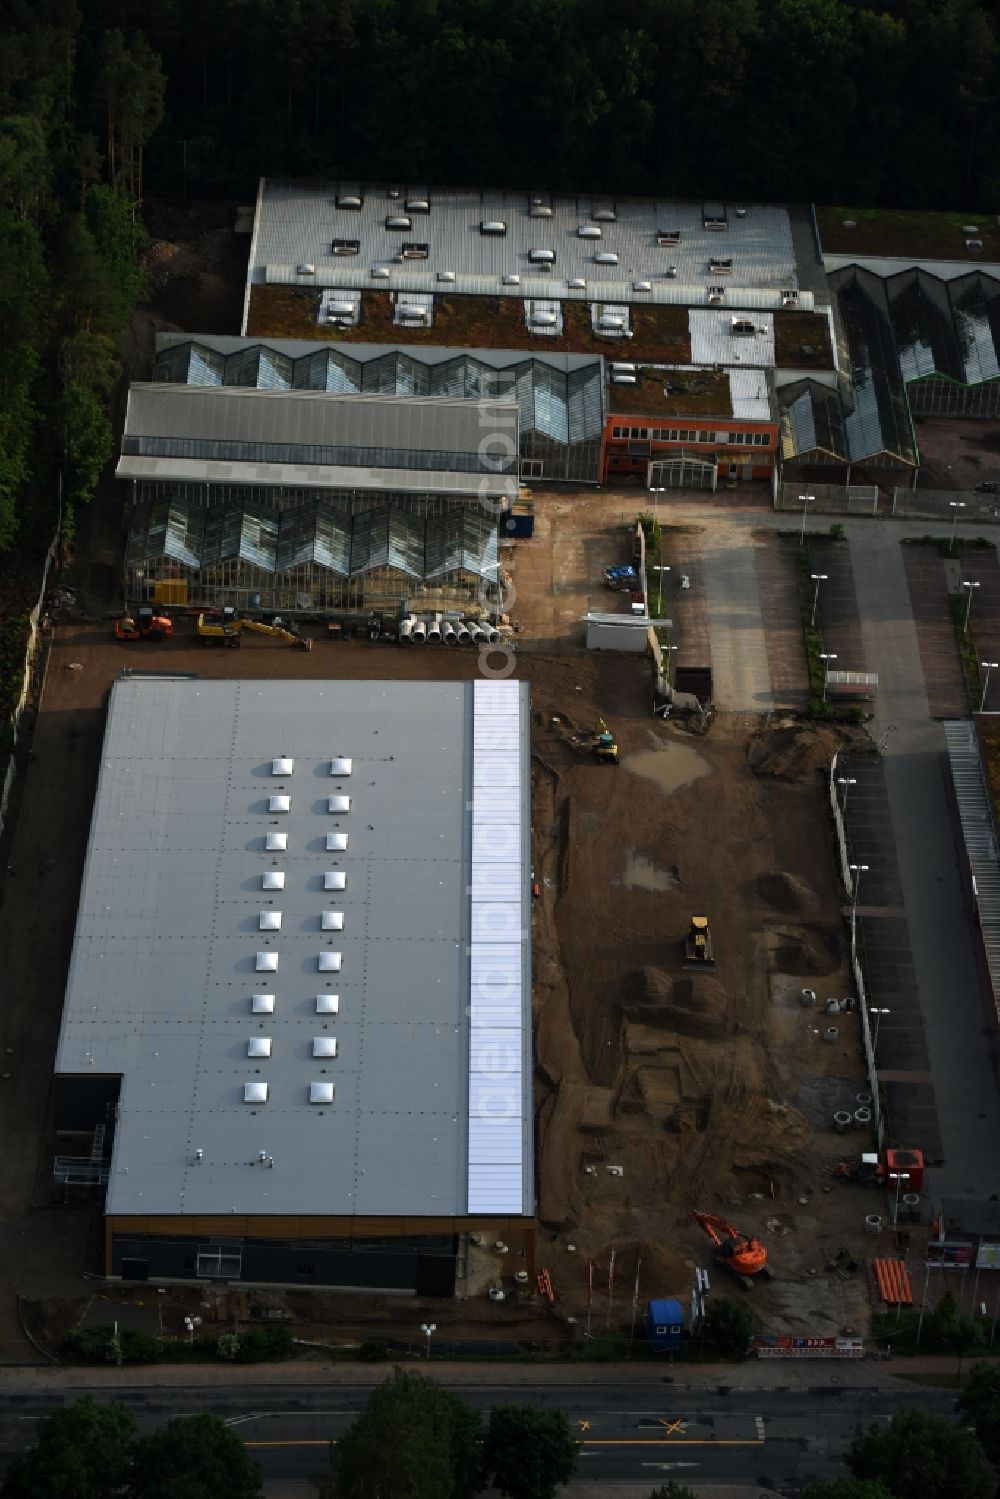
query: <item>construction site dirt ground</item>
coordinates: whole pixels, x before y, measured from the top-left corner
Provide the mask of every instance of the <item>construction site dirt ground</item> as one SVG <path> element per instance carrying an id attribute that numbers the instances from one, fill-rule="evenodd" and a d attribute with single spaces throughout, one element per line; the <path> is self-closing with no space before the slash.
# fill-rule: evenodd
<path id="1" fill-rule="evenodd" d="M 721 716 L 707 738 L 648 715 L 647 665 L 641 658 L 534 650 L 517 656 L 517 673 L 531 682 L 533 731 L 533 860 L 540 894 L 533 907 L 539 1265 L 550 1269 L 557 1297 L 554 1309 L 517 1296 L 501 1307 L 485 1296 L 495 1278 L 512 1290 L 519 1246 L 503 1261 L 486 1249 L 470 1258 L 467 1300 L 433 1308 L 443 1336 L 554 1340 L 585 1313 L 587 1257 L 606 1286 L 611 1246 L 617 1250 L 619 1318 L 627 1316 L 637 1258 L 641 1255 L 640 1295 L 687 1294 L 694 1263 L 710 1265 L 711 1247 L 690 1216 L 695 1207 L 722 1213 L 769 1243 L 776 1279 L 755 1289 L 752 1302 L 763 1330 L 817 1332 L 864 1327 L 867 1296 L 861 1274 L 847 1275 L 836 1251 L 861 1259 L 870 1194 L 831 1181 L 833 1162 L 869 1139 L 832 1133 L 833 1111 L 854 1106 L 861 1088 L 856 1016 L 837 1016 L 837 1041 L 824 1041 L 823 1001 L 850 993 L 843 964 L 841 911 L 821 779 L 835 740 L 831 730 Z M 54 630 L 4 877 L 0 924 L 7 978 L 0 1044 L 8 1051 L 0 1112 L 9 1147 L 0 1165 L 0 1207 L 6 1220 L 1 1283 L 11 1292 L 0 1326 L 1 1358 L 19 1347 L 12 1299 L 19 1292 L 54 1332 L 74 1321 L 90 1293 L 82 1274 L 98 1270 L 97 1210 L 62 1205 L 50 1182 L 49 1086 L 109 688 L 125 666 L 246 678 L 463 679 L 478 673 L 476 654 L 319 640 L 309 655 L 261 639 L 235 653 L 200 649 L 189 620 L 162 646 L 116 643 L 106 620 L 67 619 Z M 411 1331 L 418 1302 L 292 1293 L 298 1324 L 338 1338 Z M 682 937 L 694 911 L 711 917 L 718 966 L 712 975 L 681 972 Z M 617 770 L 595 762 L 588 745 L 600 715 L 615 727 L 623 760 Z M 196 1288 L 161 1297 L 166 1326 L 203 1291 Z M 247 1296 L 235 1290 L 215 1308 L 224 1317 Z M 801 988 L 816 989 L 819 1008 L 801 1006 Z"/>

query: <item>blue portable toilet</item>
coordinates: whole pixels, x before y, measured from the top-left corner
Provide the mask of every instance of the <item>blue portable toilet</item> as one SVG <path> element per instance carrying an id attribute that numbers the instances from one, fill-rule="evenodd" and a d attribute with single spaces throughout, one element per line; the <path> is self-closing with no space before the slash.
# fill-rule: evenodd
<path id="1" fill-rule="evenodd" d="M 683 1312 L 680 1302 L 675 1299 L 660 1299 L 648 1301 L 645 1319 L 645 1333 L 648 1347 L 655 1352 L 671 1352 L 680 1348 L 683 1341 L 684 1325 Z"/>

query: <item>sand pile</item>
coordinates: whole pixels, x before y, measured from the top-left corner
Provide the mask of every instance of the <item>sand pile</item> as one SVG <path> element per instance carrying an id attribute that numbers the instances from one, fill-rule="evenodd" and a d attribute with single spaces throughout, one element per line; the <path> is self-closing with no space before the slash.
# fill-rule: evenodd
<path id="1" fill-rule="evenodd" d="M 761 873 L 754 883 L 757 894 L 768 905 L 785 915 L 810 916 L 817 910 L 818 902 L 815 894 L 805 881 L 794 875 L 781 871 L 773 873 Z"/>
<path id="2" fill-rule="evenodd" d="M 730 1029 L 729 1006 L 725 988 L 709 974 L 685 975 L 674 979 L 656 966 L 647 966 L 626 975 L 621 987 L 621 1007 L 629 1021 L 698 1038 L 722 1038 Z"/>
<path id="3" fill-rule="evenodd" d="M 751 740 L 747 753 L 748 763 L 755 774 L 794 781 L 804 780 L 828 769 L 833 755 L 841 743 L 841 736 L 835 729 L 824 726 L 795 726 L 762 731 Z"/>

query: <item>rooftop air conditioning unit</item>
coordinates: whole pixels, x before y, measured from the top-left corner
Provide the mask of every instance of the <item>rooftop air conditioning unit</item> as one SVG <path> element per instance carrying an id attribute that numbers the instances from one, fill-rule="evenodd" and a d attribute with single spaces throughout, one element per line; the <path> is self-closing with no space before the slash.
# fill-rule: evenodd
<path id="1" fill-rule="evenodd" d="M 617 254 L 613 252 L 604 251 L 594 254 L 594 262 L 599 265 L 616 266 L 619 262 L 619 258 Z"/>
<path id="2" fill-rule="evenodd" d="M 359 239 L 338 238 L 333 239 L 331 248 L 333 256 L 347 256 L 359 253 L 360 249 L 360 243 Z"/>
<path id="3" fill-rule="evenodd" d="M 578 227 L 578 237 L 582 239 L 600 239 L 602 236 L 602 230 L 598 224 L 585 224 Z"/>
<path id="4" fill-rule="evenodd" d="M 539 264 L 550 264 L 554 263 L 556 256 L 555 251 L 549 249 L 537 248 L 529 249 L 529 259 L 532 263 Z"/>
<path id="5" fill-rule="evenodd" d="M 438 282 L 447 283 L 454 283 L 456 280 L 456 272 L 446 270 L 444 271 L 439 271 L 436 278 Z"/>
<path id="6" fill-rule="evenodd" d="M 531 320 L 534 325 L 541 327 L 552 327 L 556 326 L 558 320 L 555 313 L 548 311 L 539 311 L 532 314 Z"/>
<path id="7" fill-rule="evenodd" d="M 385 221 L 385 228 L 389 231 L 404 231 L 412 229 L 412 219 L 407 215 L 391 214 L 386 216 Z"/>
<path id="8" fill-rule="evenodd" d="M 661 247 L 667 247 L 679 245 L 681 238 L 681 232 L 679 229 L 667 230 L 662 229 L 657 231 L 656 238 L 657 245 Z"/>
<path id="9" fill-rule="evenodd" d="M 638 292 L 647 292 L 652 290 L 651 282 L 647 280 L 638 280 L 633 283 L 633 289 Z"/>
<path id="10" fill-rule="evenodd" d="M 567 283 L 567 287 L 571 289 L 585 289 L 587 284 L 585 278 L 579 277 L 568 279 Z"/>
<path id="11" fill-rule="evenodd" d="M 502 284 L 505 285 L 516 286 L 520 284 L 520 275 L 512 273 L 502 275 Z"/>
<path id="12" fill-rule="evenodd" d="M 721 286 L 710 286 L 708 289 L 708 300 L 711 305 L 719 305 L 724 301 L 725 295 L 725 288 Z"/>
<path id="13" fill-rule="evenodd" d="M 747 213 L 747 209 L 744 207 L 737 207 L 735 210 L 736 217 L 741 219 L 746 217 Z"/>
<path id="14" fill-rule="evenodd" d="M 405 199 L 405 207 L 408 212 L 426 214 L 430 212 L 430 204 L 429 199 L 417 196 Z"/>
<path id="15" fill-rule="evenodd" d="M 616 212 L 613 208 L 607 207 L 595 209 L 592 216 L 595 221 L 600 222 L 616 222 Z"/>
<path id="16" fill-rule="evenodd" d="M 363 204 L 363 199 L 361 195 L 350 193 L 338 194 L 335 199 L 336 207 L 340 209 L 356 210 L 361 208 Z"/>
<path id="17" fill-rule="evenodd" d="M 401 252 L 404 259 L 424 259 L 429 257 L 429 245 L 425 242 L 406 242 L 401 248 Z"/>
<path id="18" fill-rule="evenodd" d="M 374 279 L 389 279 L 391 273 L 389 267 L 385 266 L 372 267 L 371 274 Z"/>
<path id="19" fill-rule="evenodd" d="M 664 275 L 666 279 L 674 279 L 677 277 L 678 269 L 676 265 L 671 265 L 666 268 Z"/>
<path id="20" fill-rule="evenodd" d="M 500 220 L 488 220 L 480 222 L 480 234 L 486 236 L 504 236 L 507 232 L 507 226 L 505 222 Z"/>
<path id="21" fill-rule="evenodd" d="M 786 307 L 794 305 L 798 302 L 798 291 L 794 289 L 784 289 L 781 293 L 782 305 Z"/>
<path id="22" fill-rule="evenodd" d="M 712 274 L 731 274 L 733 267 L 733 262 L 731 258 L 724 259 L 712 257 L 709 261 L 709 269 Z"/>
<path id="23" fill-rule="evenodd" d="M 316 268 L 314 264 L 308 263 L 302 263 L 297 266 L 297 275 L 314 275 Z"/>
<path id="24" fill-rule="evenodd" d="M 534 218 L 551 218 L 553 214 L 552 207 L 540 199 L 536 198 L 531 201 L 529 211 L 529 215 Z"/>

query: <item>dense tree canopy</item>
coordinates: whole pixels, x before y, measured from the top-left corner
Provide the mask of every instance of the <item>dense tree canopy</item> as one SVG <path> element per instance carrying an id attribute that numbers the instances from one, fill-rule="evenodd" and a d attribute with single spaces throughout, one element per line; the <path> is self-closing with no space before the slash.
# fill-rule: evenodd
<path id="1" fill-rule="evenodd" d="M 525 1406 L 505 1405 L 491 1409 L 484 1445 L 483 1462 L 484 1475 L 504 1495 L 514 1499 L 554 1499 L 559 1487 L 569 1482 L 577 1466 L 578 1447 L 568 1419 L 563 1411 L 539 1410 Z"/>
<path id="2" fill-rule="evenodd" d="M 971 1421 L 989 1459 L 995 1464 L 1000 1462 L 1000 1366 L 995 1363 L 976 1363 L 970 1371 L 968 1381 L 958 1398 L 958 1408 L 963 1415 Z"/>
<path id="3" fill-rule="evenodd" d="M 147 181 L 180 187 L 183 140 L 187 140 L 189 184 L 248 192 L 258 173 L 335 174 L 381 179 L 675 194 L 917 207 L 993 208 L 1000 193 L 1000 15 L 984 0 L 642 0 L 244 0 L 180 0 L 152 8 L 142 0 L 92 0 L 87 25 L 143 31 L 167 74 L 164 119 L 147 152 Z"/>
<path id="4" fill-rule="evenodd" d="M 898 1499 L 993 1499 L 998 1482 L 975 1435 L 948 1418 L 906 1409 L 895 1415 L 887 1425 L 875 1427 L 853 1444 L 846 1463 L 856 1478 L 880 1481 Z"/>

